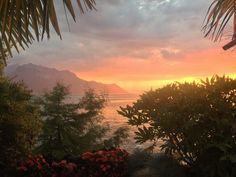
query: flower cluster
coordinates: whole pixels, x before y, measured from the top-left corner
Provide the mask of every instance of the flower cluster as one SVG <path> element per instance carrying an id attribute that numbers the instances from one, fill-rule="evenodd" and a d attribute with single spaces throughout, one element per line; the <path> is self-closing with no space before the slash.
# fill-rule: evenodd
<path id="1" fill-rule="evenodd" d="M 20 177 L 79 177 L 124 177 L 127 172 L 128 154 L 125 150 L 119 149 L 114 149 L 112 150 L 103 150 L 92 153 L 93 152 L 87 152 L 82 154 L 76 161 L 72 162 L 68 160 L 63 160 L 58 162 L 54 161 L 50 164 L 46 161 L 44 157 L 42 156 L 29 157 L 26 161 L 20 163 L 17 170 Z"/>
<path id="2" fill-rule="evenodd" d="M 50 176 L 55 177 L 71 177 L 78 176 L 76 172 L 77 170 L 77 165 L 74 163 L 68 162 L 65 160 L 63 160 L 61 161 L 57 163 L 58 162 L 53 162 L 51 166 L 52 171 L 52 175 Z"/>
<path id="3" fill-rule="evenodd" d="M 102 177 L 100 176 L 107 177 L 124 177 L 127 172 L 128 153 L 124 150 L 120 149 L 115 149 L 107 151 L 106 150 L 94 152 L 95 153 L 87 152 L 81 155 L 81 157 L 83 164 L 81 164 L 81 168 L 82 176 L 93 177 Z"/>
<path id="4" fill-rule="evenodd" d="M 23 177 L 68 177 L 74 177 L 78 176 L 76 173 L 77 169 L 77 165 L 73 163 L 63 160 L 59 162 L 53 162 L 50 164 L 47 162 L 43 156 L 39 155 L 40 156 L 30 157 L 25 161 L 20 163 L 17 169 L 18 173 L 18 176 Z"/>
<path id="5" fill-rule="evenodd" d="M 29 176 L 40 177 L 49 176 L 50 172 L 50 166 L 43 156 L 41 155 L 37 155 L 39 156 L 29 156 L 27 160 L 19 163 L 17 170 L 18 171 L 20 176 L 28 177 Z"/>

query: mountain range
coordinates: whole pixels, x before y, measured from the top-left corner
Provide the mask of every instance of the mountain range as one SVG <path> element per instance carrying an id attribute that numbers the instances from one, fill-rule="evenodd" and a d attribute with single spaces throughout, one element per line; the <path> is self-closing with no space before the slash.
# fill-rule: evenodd
<path id="1" fill-rule="evenodd" d="M 50 91 L 58 82 L 63 84 L 69 87 L 70 92 L 73 94 L 83 94 L 85 90 L 91 89 L 95 90 L 97 92 L 103 92 L 109 94 L 121 94 L 128 93 L 123 89 L 115 84 L 107 84 L 101 83 L 94 81 L 87 81 L 80 78 L 76 76 L 73 72 L 66 70 L 61 70 L 61 71 L 54 68 L 51 68 L 43 66 L 36 65 L 29 63 L 31 64 L 17 65 L 10 65 L 6 68 L 4 72 L 6 76 L 14 81 L 23 81 L 29 89 L 31 89 L 34 93 L 38 93 L 38 94 L 42 93 L 46 91 Z"/>

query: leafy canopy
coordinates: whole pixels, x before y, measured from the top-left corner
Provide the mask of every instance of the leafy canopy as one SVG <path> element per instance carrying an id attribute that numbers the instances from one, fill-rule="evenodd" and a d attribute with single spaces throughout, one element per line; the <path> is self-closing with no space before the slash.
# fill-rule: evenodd
<path id="1" fill-rule="evenodd" d="M 32 101 L 32 97 L 31 92 L 24 87 L 21 83 L 14 83 L 6 79 L 0 78 L 0 144 L 1 148 L 0 155 L 0 165 L 7 165 L 4 167 L 15 165 L 16 161 L 30 153 L 35 146 L 39 134 L 41 129 L 41 121 L 39 115 L 39 110 L 37 106 Z"/>
<path id="2" fill-rule="evenodd" d="M 225 77 L 214 76 L 211 79 L 207 79 L 198 84 L 196 83 L 174 83 L 154 91 L 152 90 L 141 95 L 139 100 L 132 105 L 121 109 L 119 113 L 127 118 L 130 125 L 137 127 L 136 137 L 137 143 L 143 143 L 150 141 L 155 144 L 158 140 L 162 140 L 161 149 L 167 154 L 174 156 L 180 161 L 190 166 L 199 165 L 208 172 L 207 170 L 218 169 L 217 173 L 230 167 L 236 160 L 236 139 L 235 135 L 236 131 L 236 80 Z M 231 174 L 227 170 L 224 174 Z"/>

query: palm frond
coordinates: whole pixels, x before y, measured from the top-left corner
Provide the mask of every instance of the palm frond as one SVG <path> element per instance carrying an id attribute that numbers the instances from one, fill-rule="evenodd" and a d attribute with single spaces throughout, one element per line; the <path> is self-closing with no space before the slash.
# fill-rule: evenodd
<path id="1" fill-rule="evenodd" d="M 20 48 L 24 49 L 30 45 L 34 39 L 38 40 L 43 39 L 45 35 L 50 39 L 50 23 L 57 33 L 61 38 L 61 34 L 54 3 L 59 0 L 0 0 L 0 60 L 5 62 L 8 55 L 12 57 L 12 48 L 15 48 L 18 53 Z M 95 0 L 76 0 L 81 13 L 85 13 L 86 11 L 95 9 Z M 60 0 L 69 12 L 75 21 L 75 13 L 73 5 L 71 0 Z M 3 51 L 7 50 L 7 52 Z"/>
<path id="2" fill-rule="evenodd" d="M 232 41 L 222 48 L 226 50 L 232 47 L 236 44 L 236 0 L 214 0 L 208 9 L 205 21 L 205 24 L 203 28 L 205 34 L 205 38 L 209 36 L 214 42 L 219 41 L 222 37 L 224 33 L 226 27 L 232 18 L 234 18 L 233 24 L 233 28 Z"/>

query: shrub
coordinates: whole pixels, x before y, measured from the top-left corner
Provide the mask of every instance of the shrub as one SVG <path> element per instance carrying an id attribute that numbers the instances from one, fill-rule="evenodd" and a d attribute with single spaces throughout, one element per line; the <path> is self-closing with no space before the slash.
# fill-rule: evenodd
<path id="1" fill-rule="evenodd" d="M 173 83 L 154 91 L 152 90 L 142 95 L 139 100 L 132 105 L 122 109 L 118 112 L 127 118 L 130 125 L 139 127 L 136 133 L 137 143 L 144 143 L 148 141 L 156 142 L 161 139 L 163 143 L 161 146 L 163 151 L 167 154 L 176 157 L 181 162 L 192 168 L 198 169 L 207 176 L 214 177 L 233 177 L 236 163 L 236 112 L 236 80 L 225 77 L 214 76 L 210 80 L 208 78 L 200 83 Z"/>
<path id="2" fill-rule="evenodd" d="M 27 177 L 31 176 L 40 177 L 124 177 L 127 173 L 128 154 L 125 150 L 119 149 L 115 149 L 111 150 L 102 150 L 94 152 L 88 152 L 84 153 L 78 158 L 67 160 L 53 161 L 50 163 L 42 156 L 29 157 L 28 159 L 24 161 L 19 163 L 17 170 L 18 177 Z"/>
<path id="3" fill-rule="evenodd" d="M 35 157 L 29 156 L 27 159 L 27 160 L 20 162 L 18 165 L 17 172 L 18 170 L 18 176 L 23 177 L 28 177 L 34 175 L 32 176 L 39 177 L 49 177 L 51 174 L 51 170 L 50 166 L 43 156 L 39 155 L 37 156 L 33 156 Z"/>
<path id="4" fill-rule="evenodd" d="M 81 173 L 82 176 L 93 177 L 102 177 L 100 176 L 107 177 L 122 177 L 126 175 L 127 174 L 128 158 L 128 154 L 125 150 L 119 149 L 115 149 L 107 151 L 108 150 L 106 150 L 94 152 L 95 153 L 88 152 L 81 155 L 82 162 L 81 166 L 82 166 L 81 170 L 82 174 Z"/>
<path id="5" fill-rule="evenodd" d="M 17 169 L 18 173 L 17 173 L 19 177 L 27 177 L 31 176 L 38 177 L 73 177 L 78 176 L 77 171 L 77 165 L 73 163 L 69 162 L 65 160 L 62 160 L 58 162 L 55 162 L 55 161 L 50 164 L 46 161 L 44 157 L 40 155 L 37 156 L 31 157 L 30 157 L 26 160 L 22 162 L 20 162 Z"/>
<path id="6" fill-rule="evenodd" d="M 58 162 L 53 162 L 51 166 L 52 170 L 52 176 L 55 177 L 74 177 L 78 176 L 77 169 L 77 165 L 74 163 L 69 162 L 65 160 L 63 160 L 61 161 L 57 163 Z"/>

